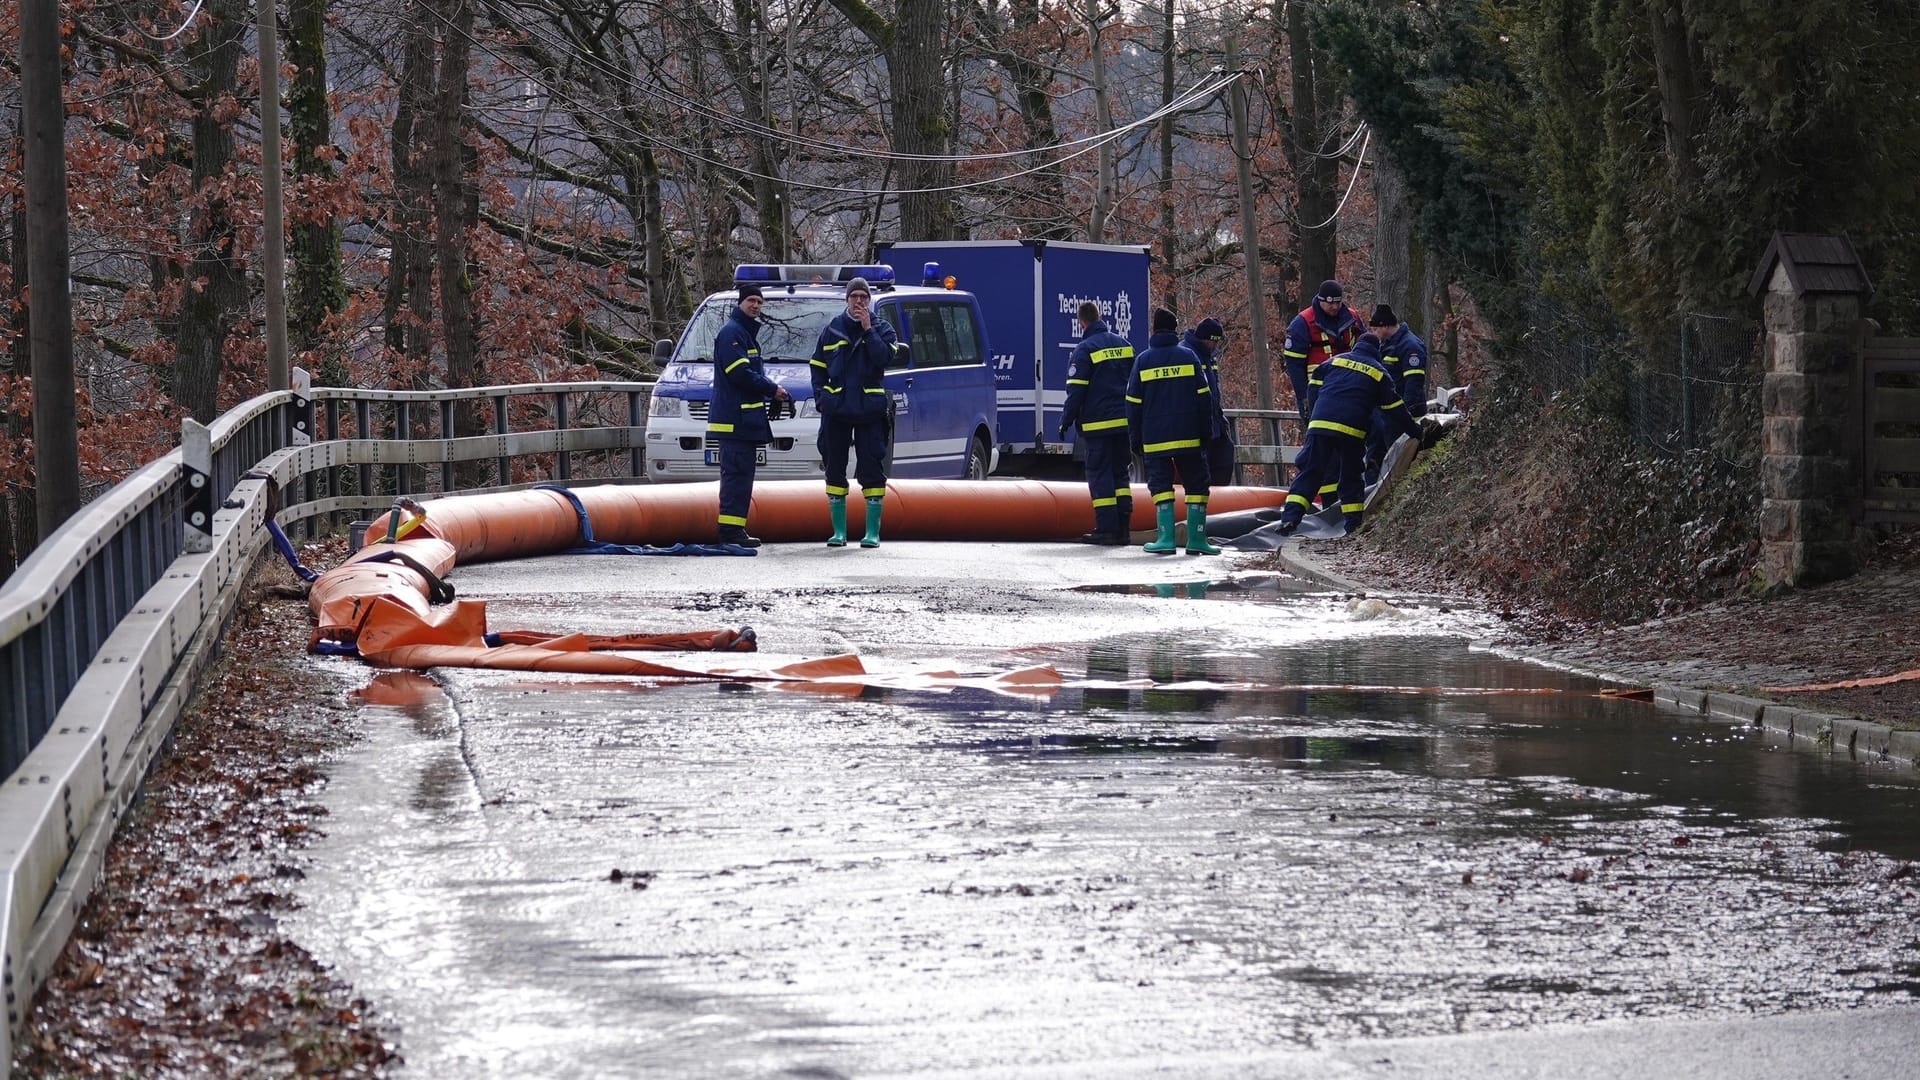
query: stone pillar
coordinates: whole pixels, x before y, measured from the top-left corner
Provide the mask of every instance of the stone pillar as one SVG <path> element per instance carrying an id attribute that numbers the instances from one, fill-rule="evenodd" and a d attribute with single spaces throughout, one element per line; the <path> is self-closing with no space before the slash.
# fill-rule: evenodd
<path id="1" fill-rule="evenodd" d="M 1855 449 L 1860 365 L 1857 336 L 1863 298 L 1849 293 L 1797 293 L 1783 267 L 1775 265 L 1763 299 L 1766 337 L 1763 391 L 1762 493 L 1760 574 L 1768 586 L 1805 586 L 1847 577 L 1855 571 L 1854 521 L 1861 488 Z"/>

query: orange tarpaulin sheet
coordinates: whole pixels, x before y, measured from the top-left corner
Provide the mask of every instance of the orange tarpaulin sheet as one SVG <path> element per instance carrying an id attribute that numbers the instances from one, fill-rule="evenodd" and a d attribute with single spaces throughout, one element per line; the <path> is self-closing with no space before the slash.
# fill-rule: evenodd
<path id="1" fill-rule="evenodd" d="M 1873 687 L 1920 679 L 1920 669 L 1915 669 L 1889 675 L 1818 684 L 1807 684 L 1791 686 L 1767 687 L 1762 688 L 1764 692 L 1782 693 L 1820 691 Z"/>

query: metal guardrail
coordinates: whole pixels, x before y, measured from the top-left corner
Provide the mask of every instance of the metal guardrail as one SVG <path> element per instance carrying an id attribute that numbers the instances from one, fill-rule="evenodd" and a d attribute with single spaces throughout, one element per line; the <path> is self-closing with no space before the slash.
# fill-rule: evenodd
<path id="1" fill-rule="evenodd" d="M 443 391 L 377 391 L 307 387 L 305 372 L 296 372 L 295 388 L 250 399 L 206 427 L 187 421 L 181 446 L 86 505 L 0 585 L 0 818 L 0 969 L 8 1020 L 0 1029 L 0 1080 L 7 1075 L 12 1039 L 86 902 L 112 835 L 208 663 L 250 566 L 267 541 L 269 513 L 283 526 L 388 507 L 396 495 L 456 490 L 462 463 L 492 463 L 491 474 L 467 477 L 466 491 L 514 487 L 513 459 L 551 455 L 549 480 L 639 480 L 649 383 L 554 383 Z M 448 438 L 461 407 L 492 412 L 492 435 Z M 597 477 L 574 477 L 574 454 L 591 454 L 602 463 Z M 535 429 L 513 430 L 515 416 Z M 317 419 L 326 437 L 313 439 Z"/>

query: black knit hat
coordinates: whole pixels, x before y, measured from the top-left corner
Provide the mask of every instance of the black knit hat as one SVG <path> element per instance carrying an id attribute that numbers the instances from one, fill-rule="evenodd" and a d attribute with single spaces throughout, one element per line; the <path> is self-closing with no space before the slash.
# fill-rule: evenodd
<path id="1" fill-rule="evenodd" d="M 1223 340 L 1225 336 L 1223 325 L 1216 318 L 1208 317 L 1199 322 L 1194 328 L 1195 338 L 1204 341 L 1214 341 Z"/>
<path id="2" fill-rule="evenodd" d="M 1373 310 L 1368 321 L 1369 327 L 1397 327 L 1401 322 L 1393 310 L 1388 304 L 1379 304 Z"/>
<path id="3" fill-rule="evenodd" d="M 738 300 L 744 300 L 751 297 L 763 297 L 761 287 L 754 283 L 743 283 L 738 286 Z"/>
<path id="4" fill-rule="evenodd" d="M 1154 311 L 1152 318 L 1152 333 L 1169 333 L 1178 330 L 1178 322 L 1176 314 L 1166 308 L 1159 308 Z"/>
<path id="5" fill-rule="evenodd" d="M 1344 291 L 1338 280 L 1328 279 L 1322 282 L 1316 295 L 1316 300 L 1344 300 Z"/>

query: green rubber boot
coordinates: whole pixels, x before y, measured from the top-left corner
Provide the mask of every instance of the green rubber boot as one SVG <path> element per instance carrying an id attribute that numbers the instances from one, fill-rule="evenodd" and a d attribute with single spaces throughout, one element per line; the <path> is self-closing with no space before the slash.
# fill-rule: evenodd
<path id="1" fill-rule="evenodd" d="M 866 532 L 859 544 L 864 548 L 877 548 L 880 544 L 880 540 L 883 498 L 869 497 L 866 501 L 866 513 L 865 518 Z"/>
<path id="2" fill-rule="evenodd" d="M 1175 508 L 1171 500 L 1156 503 L 1156 512 L 1158 535 L 1155 539 L 1144 544 L 1142 549 L 1148 553 L 1161 554 L 1173 553 L 1178 550 L 1175 538 Z"/>
<path id="3" fill-rule="evenodd" d="M 1204 504 L 1188 504 L 1186 553 L 1198 555 L 1218 555 L 1223 552 L 1220 547 L 1209 542 L 1206 532 L 1206 522 L 1207 512 Z"/>
<path id="4" fill-rule="evenodd" d="M 831 522 L 833 531 L 827 542 L 828 547 L 842 547 L 846 545 L 847 517 L 846 496 L 828 496 Z"/>

